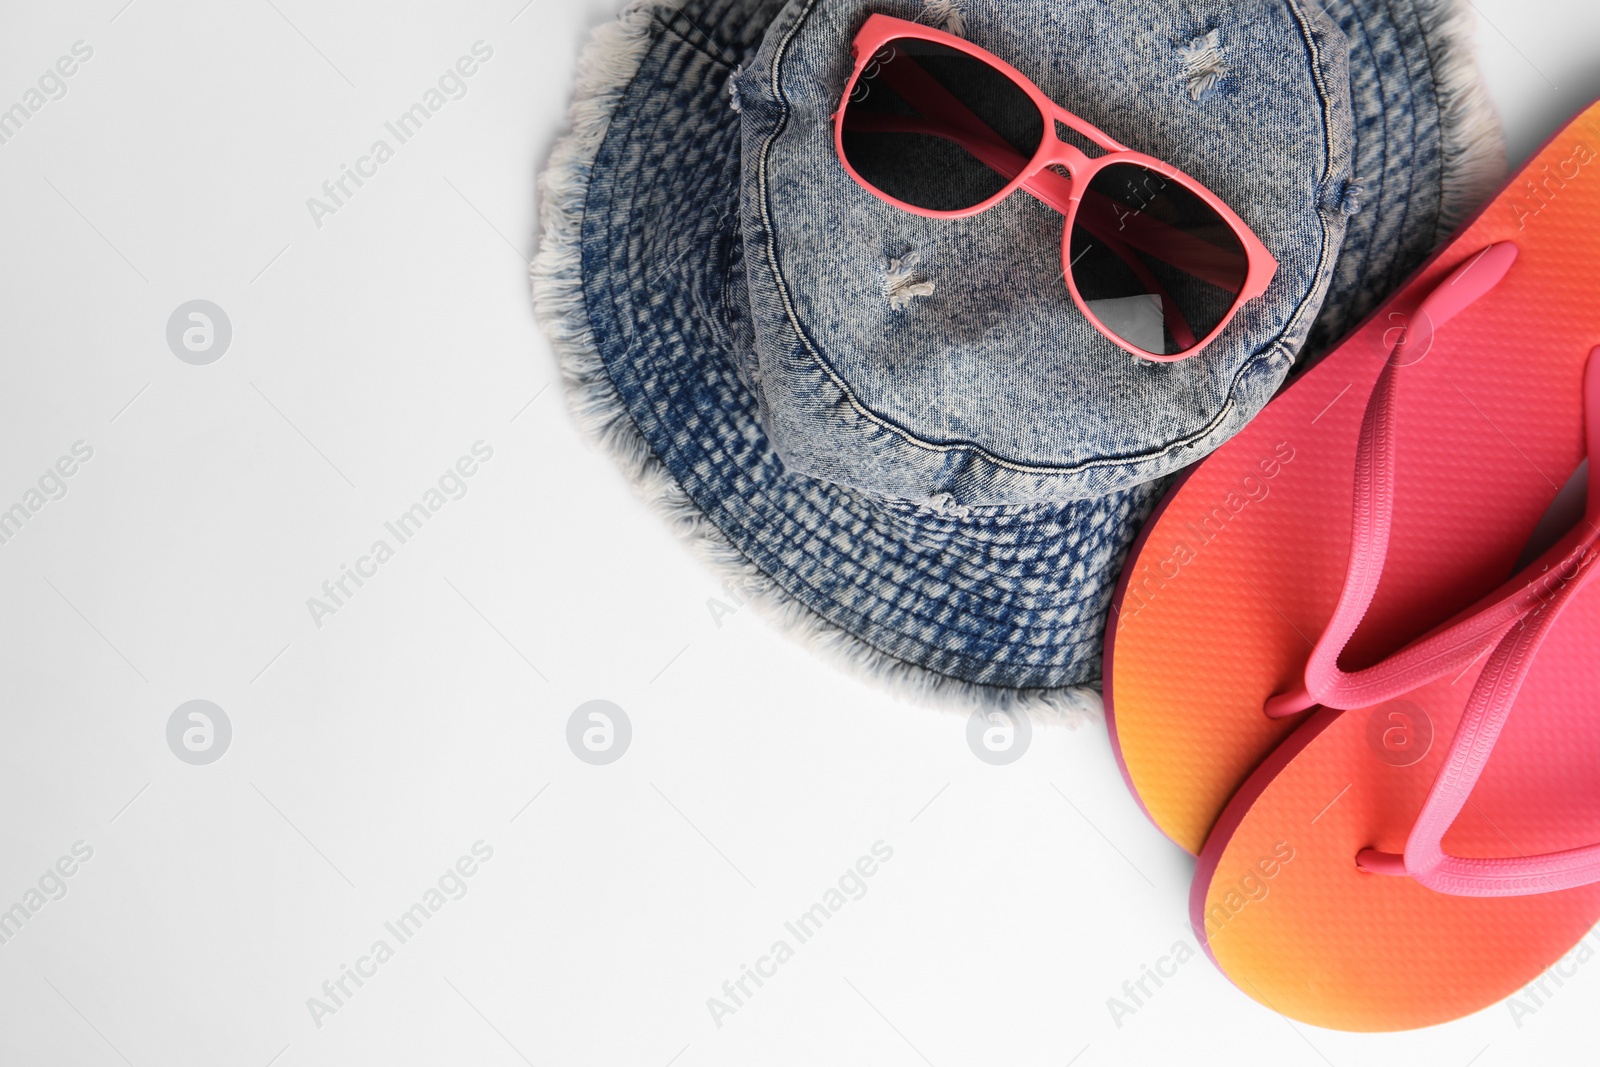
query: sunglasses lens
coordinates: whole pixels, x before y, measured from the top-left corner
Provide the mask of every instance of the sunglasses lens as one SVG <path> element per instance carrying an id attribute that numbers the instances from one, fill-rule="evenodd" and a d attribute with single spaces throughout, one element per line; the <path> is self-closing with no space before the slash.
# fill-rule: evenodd
<path id="1" fill-rule="evenodd" d="M 1245 248 L 1231 225 L 1199 195 L 1181 183 L 1135 164 L 1118 162 L 1099 170 L 1084 194 L 1065 251 L 1074 282 L 1084 303 L 1108 330 L 1136 348 L 1154 355 L 1175 355 L 1192 348 L 1230 315 L 1243 289 L 1249 265 Z"/>
<path id="2" fill-rule="evenodd" d="M 934 42 L 904 38 L 890 41 L 871 58 L 853 86 L 846 107 L 842 136 L 845 158 L 863 180 L 885 195 L 925 210 L 960 210 L 973 207 L 997 194 L 1035 155 L 1043 136 L 1043 116 L 1022 87 L 981 59 Z"/>

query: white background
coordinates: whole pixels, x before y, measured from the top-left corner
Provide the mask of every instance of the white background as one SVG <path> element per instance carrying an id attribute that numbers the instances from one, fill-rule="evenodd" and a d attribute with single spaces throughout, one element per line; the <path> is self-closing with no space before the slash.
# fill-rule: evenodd
<path id="1" fill-rule="evenodd" d="M 94 853 L 0 950 L 0 1063 L 68 1065 L 601 1064 L 1081 1064 L 1192 1062 L 1508 1064 L 1572 1058 L 1591 1048 L 1600 968 L 1584 969 L 1519 1027 L 1505 1004 L 1425 1033 L 1363 1037 L 1294 1025 L 1256 1005 L 1197 956 L 1135 1013 L 1114 1021 L 1106 1001 L 1183 939 L 1191 862 L 1146 823 L 1120 782 L 1101 725 L 1040 732 L 1020 763 L 992 768 L 971 755 L 961 719 L 901 703 L 818 662 L 746 608 L 715 623 L 707 601 L 723 592 L 571 425 L 529 305 L 525 263 L 536 245 L 534 180 L 564 122 L 576 55 L 590 28 L 616 14 L 612 2 L 212 0 L 7 1 L 0 17 L 0 108 L 17 101 L 78 40 L 94 54 L 0 151 L 0 509 L 17 502 L 79 440 L 94 454 L 0 551 L 0 910 L 20 901 L 79 840 Z M 1600 8 L 1586 1 L 1477 0 L 1482 64 L 1519 160 L 1600 89 Z M 494 54 L 413 140 L 318 228 L 305 205 L 479 39 Z M 481 440 L 494 458 L 319 629 L 305 606 L 453 464 Z M 720 1028 L 706 1008 L 863 854 L 882 840 L 894 858 Z M 318 1026 L 307 1001 L 357 959 L 478 840 L 494 850 L 466 887 Z M 564 741 L 568 715 L 597 697 L 617 702 L 633 722 L 632 748 L 610 767 L 580 763 Z M 180 362 L 165 342 L 168 315 L 195 297 L 216 302 L 232 321 L 232 346 L 208 367 Z M 167 747 L 168 716 L 197 697 L 224 708 L 234 737 L 220 762 L 192 767 Z"/>

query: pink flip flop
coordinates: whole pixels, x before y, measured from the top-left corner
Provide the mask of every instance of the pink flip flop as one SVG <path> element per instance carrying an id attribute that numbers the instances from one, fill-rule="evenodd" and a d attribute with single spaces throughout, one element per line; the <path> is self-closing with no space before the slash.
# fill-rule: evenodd
<path id="1" fill-rule="evenodd" d="M 1500 593 L 1431 640 L 1442 658 L 1391 659 L 1389 683 L 1411 674 L 1417 684 L 1402 696 L 1383 689 L 1374 707 L 1318 712 L 1273 753 L 1231 801 L 1202 852 L 1190 901 L 1193 924 L 1212 960 L 1245 992 L 1276 1011 L 1317 1025 L 1354 1030 L 1396 1030 L 1449 1021 L 1503 999 L 1553 964 L 1600 920 L 1600 643 L 1600 589 L 1592 582 L 1600 557 L 1600 393 L 1600 346 L 1589 353 L 1582 394 L 1589 458 L 1586 511 L 1574 526 Z M 1394 495 L 1394 464 L 1384 462 L 1383 437 L 1392 437 L 1393 390 L 1379 384 L 1364 420 L 1372 442 L 1357 475 L 1357 545 L 1365 528 L 1381 542 L 1386 501 Z M 1307 672 L 1313 688 L 1353 697 L 1363 685 L 1336 670 Z M 1335 617 L 1360 601 L 1369 580 L 1354 566 Z M 1454 679 L 1431 668 L 1476 648 L 1485 650 Z M 1385 571 L 1380 542 L 1361 555 Z M 1384 378 L 1404 378 L 1396 362 Z"/>
<path id="2" fill-rule="evenodd" d="M 1356 708 L 1397 697 L 1443 674 L 1454 676 L 1487 651 L 1528 606 L 1528 590 L 1507 585 L 1533 529 L 1583 457 L 1581 386 L 1587 352 L 1600 338 L 1593 291 L 1600 274 L 1600 182 L 1593 145 L 1600 145 L 1599 103 L 1559 132 L 1456 239 L 1339 348 L 1301 375 L 1244 430 L 1188 474 L 1169 494 L 1134 546 L 1113 603 L 1105 660 L 1105 699 L 1112 744 L 1127 783 L 1152 821 L 1182 847 L 1197 853 L 1231 796 L 1316 705 Z M 1376 480 L 1357 486 L 1358 463 Z M 1396 485 L 1394 456 L 1404 457 L 1403 476 Z"/>

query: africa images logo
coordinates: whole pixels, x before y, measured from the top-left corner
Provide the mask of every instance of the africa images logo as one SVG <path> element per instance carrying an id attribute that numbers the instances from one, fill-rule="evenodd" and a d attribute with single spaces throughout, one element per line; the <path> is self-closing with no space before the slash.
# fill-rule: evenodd
<path id="1" fill-rule="evenodd" d="M 341 963 L 336 977 L 323 981 L 319 995 L 308 996 L 305 1004 L 316 1029 L 322 1029 L 328 1016 L 336 1015 L 396 955 L 398 948 L 411 941 L 432 918 L 443 910 L 448 902 L 461 900 L 469 893 L 469 882 L 494 855 L 494 848 L 481 838 L 470 846 L 470 855 L 464 853 L 441 873 L 435 884 L 425 889 L 417 902 L 413 903 L 393 920 L 384 922 L 383 927 L 388 936 L 375 939 L 366 953 L 355 958 L 354 967 Z"/>
<path id="2" fill-rule="evenodd" d="M 322 597 L 310 596 L 305 603 L 312 623 L 320 630 L 328 617 L 334 616 L 350 602 L 366 582 L 378 575 L 380 567 L 395 557 L 398 548 L 413 539 L 430 519 L 450 502 L 462 499 L 469 491 L 469 482 L 494 455 L 494 448 L 480 439 L 471 446 L 469 455 L 462 455 L 438 478 L 436 487 L 426 488 L 419 502 L 413 504 L 394 520 L 384 523 L 384 527 L 395 543 L 381 537 L 373 541 L 366 554 L 356 557 L 353 568 L 341 562 L 338 576 L 322 582 Z"/>
<path id="3" fill-rule="evenodd" d="M 398 147 L 408 143 L 449 101 L 462 99 L 468 92 L 468 82 L 494 54 L 494 48 L 481 39 L 471 44 L 470 55 L 462 55 L 422 95 L 420 101 L 411 105 L 392 120 L 384 123 L 384 127 L 395 143 L 380 137 L 371 144 L 367 153 L 357 158 L 353 167 L 341 163 L 339 175 L 323 182 L 320 196 L 307 197 L 306 205 L 315 228 L 322 229 L 325 217 L 337 214 L 367 182 L 378 175 L 380 167 L 394 158 Z"/>
<path id="4" fill-rule="evenodd" d="M 94 848 L 82 839 L 71 844 L 70 855 L 62 855 L 38 877 L 36 887 L 30 886 L 22 895 L 20 900 L 0 912 L 0 946 L 8 943 L 21 932 L 26 923 L 47 904 L 64 898 L 69 892 L 68 880 L 78 872 L 81 865 L 88 862 L 94 855 Z"/>
<path id="5" fill-rule="evenodd" d="M 724 981 L 720 996 L 707 997 L 706 1005 L 712 1022 L 719 1030 L 727 1017 L 737 1014 L 766 982 L 778 975 L 780 967 L 796 956 L 796 950 L 816 936 L 827 922 L 850 902 L 862 899 L 868 892 L 868 880 L 878 873 L 894 857 L 894 849 L 882 839 L 870 845 L 870 855 L 862 855 L 838 877 L 835 885 L 827 888 L 819 900 L 783 926 L 787 936 L 778 938 L 769 947 L 768 952 L 756 958 L 754 967 L 740 963 L 738 977 Z"/>
<path id="6" fill-rule="evenodd" d="M 169 348 L 177 358 L 192 365 L 201 366 L 216 362 L 226 353 L 232 341 L 232 326 L 228 316 L 221 307 L 208 300 L 196 299 L 182 304 L 171 313 L 166 328 L 166 336 Z"/>
<path id="7" fill-rule="evenodd" d="M 37 78 L 37 87 L 29 87 L 18 102 L 0 111 L 0 144 L 7 143 L 21 132 L 24 126 L 50 102 L 61 100 L 68 94 L 69 88 L 66 80 L 74 76 L 94 55 L 94 48 L 81 38 L 70 46 L 70 55 L 62 55 Z"/>
<path id="8" fill-rule="evenodd" d="M 1596 152 L 1582 141 L 1576 143 L 1566 158 L 1557 162 L 1553 172 L 1549 163 L 1541 165 L 1541 178 L 1527 178 L 1523 187 L 1509 197 L 1508 202 L 1518 224 L 1519 231 L 1526 229 L 1527 225 L 1558 197 L 1568 183 L 1579 178 L 1583 167 L 1595 160 Z"/>
<path id="9" fill-rule="evenodd" d="M 1118 618 L 1123 621 L 1132 621 L 1169 582 L 1178 580 L 1184 568 L 1192 565 L 1206 547 L 1226 532 L 1229 524 L 1240 518 L 1251 504 L 1265 501 L 1271 492 L 1271 484 L 1296 457 L 1296 451 L 1287 441 L 1276 443 L 1272 454 L 1259 460 L 1253 470 L 1241 477 L 1234 488 L 1228 491 L 1217 505 L 1194 519 L 1185 520 L 1182 524 L 1187 536 L 1181 532 L 1168 555 L 1154 564 L 1142 563 L 1136 572 L 1129 572 Z M 1158 553 L 1147 550 L 1145 555 L 1153 559 Z"/>
<path id="10" fill-rule="evenodd" d="M 578 759 L 591 765 L 602 766 L 615 762 L 625 754 L 631 744 L 632 734 L 631 720 L 623 709 L 611 701 L 599 699 L 586 702 L 574 710 L 569 717 L 566 728 L 566 737 L 569 748 Z"/>
<path id="11" fill-rule="evenodd" d="M 81 466 L 94 457 L 94 449 L 82 439 L 71 444 L 70 455 L 62 455 L 51 466 L 47 467 L 37 480 L 36 487 L 31 486 L 22 493 L 20 502 L 6 507 L 0 502 L 0 544 L 8 543 L 21 532 L 22 528 L 48 503 L 62 499 L 69 493 L 68 480 L 78 472 Z"/>

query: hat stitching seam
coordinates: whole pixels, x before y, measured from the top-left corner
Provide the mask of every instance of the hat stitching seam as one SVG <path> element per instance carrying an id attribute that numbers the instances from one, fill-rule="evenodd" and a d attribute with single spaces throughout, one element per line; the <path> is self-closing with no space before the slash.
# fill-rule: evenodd
<path id="1" fill-rule="evenodd" d="M 1379 240 L 1384 234 L 1375 228 L 1362 253 L 1360 277 L 1365 281 L 1359 293 L 1362 317 L 1379 303 L 1379 294 L 1393 288 L 1402 262 L 1398 257 L 1400 242 L 1411 207 L 1411 197 L 1405 194 L 1402 198 L 1402 209 L 1397 219 L 1391 220 L 1389 232 L 1395 236 L 1391 241 Z M 1373 32 L 1365 15 L 1375 13 L 1352 3 L 1353 16 L 1360 28 L 1362 46 L 1369 57 L 1379 103 L 1377 118 L 1381 131 L 1378 141 L 1378 180 L 1381 198 L 1386 182 L 1394 177 L 1391 165 L 1391 109 L 1385 99 L 1386 80 L 1382 77 L 1382 65 L 1373 41 L 1379 36 Z M 1373 274 L 1375 270 L 1381 275 L 1377 285 L 1373 285 Z M 1387 21 L 1390 26 L 1397 26 L 1391 13 Z"/>
<path id="2" fill-rule="evenodd" d="M 1414 147 L 1421 141 L 1418 136 L 1415 80 L 1408 61 L 1405 66 L 1404 86 L 1409 105 L 1405 113 L 1409 118 L 1411 126 L 1411 143 Z M 1396 233 L 1405 233 L 1411 220 L 1414 201 L 1408 176 L 1408 187 Z M 1394 13 L 1394 5 L 1388 0 L 1381 0 L 1383 9 L 1390 23 L 1399 32 L 1400 24 Z M 1399 281 L 1393 276 L 1400 273 L 1401 260 L 1394 260 L 1391 265 L 1391 280 Z M 1389 155 L 1389 141 L 1387 135 L 1384 142 L 1384 159 L 1387 167 Z M 1384 108 L 1384 124 L 1386 135 L 1389 128 L 1388 114 L 1390 109 Z"/>
<path id="3" fill-rule="evenodd" d="M 781 85 L 782 66 L 794 39 L 815 6 L 815 0 L 810 0 L 780 46 L 772 64 L 771 91 L 782 107 L 782 117 L 763 144 L 757 178 L 761 193 L 758 200 L 763 225 L 768 262 L 790 326 L 805 349 L 847 401 L 863 418 L 914 446 L 930 452 L 967 452 L 1003 468 L 1026 474 L 1069 474 L 1109 466 L 1131 467 L 1140 461 L 1158 459 L 1213 432 L 1221 420 L 1230 414 L 1234 401 L 1231 387 L 1228 400 L 1208 424 L 1189 436 L 1169 443 L 1156 453 L 1135 454 L 1131 457 L 1104 457 L 1073 465 L 1024 464 L 998 456 L 975 444 L 949 444 L 926 441 L 863 404 L 813 344 L 800 324 L 778 262 L 775 235 L 769 204 L 767 171 L 772 148 L 779 137 L 788 129 L 791 107 Z"/>
<path id="4" fill-rule="evenodd" d="M 1363 18 L 1360 8 L 1352 4 L 1353 17 L 1362 30 L 1360 46 L 1368 56 L 1370 68 L 1378 79 L 1379 107 L 1378 119 L 1384 135 L 1379 139 L 1378 200 L 1382 200 L 1384 180 L 1387 171 L 1388 143 L 1388 109 L 1382 101 L 1382 82 L 1378 60 L 1373 44 L 1373 36 Z M 1369 239 L 1361 250 L 1361 256 L 1357 278 L 1366 279 L 1370 276 L 1375 255 L 1382 251 L 1379 241 Z M 1357 299 L 1357 307 L 1368 301 L 1364 290 L 1358 290 L 1355 295 Z M 1373 237 L 1378 236 L 1377 225 L 1380 220 L 1374 215 Z M 1361 135 L 1357 132 L 1357 142 L 1359 146 Z M 1392 260 L 1388 274 L 1392 273 L 1393 265 Z M 1361 315 L 1365 315 L 1365 309 L 1361 309 Z"/>
<path id="5" fill-rule="evenodd" d="M 1420 34 L 1424 46 L 1422 51 L 1428 66 L 1429 74 L 1437 104 L 1436 134 L 1438 138 L 1441 161 L 1437 171 L 1438 201 L 1440 205 L 1436 220 L 1434 238 L 1436 242 L 1449 232 L 1442 232 L 1445 220 L 1446 187 L 1448 183 L 1447 169 L 1445 165 L 1446 145 L 1443 86 L 1432 48 L 1428 47 L 1430 35 L 1424 32 Z M 1416 17 L 1420 29 L 1425 18 L 1419 10 Z M 1439 10 L 1453 6 L 1448 2 L 1438 4 Z M 1429 7 L 1430 16 L 1435 13 L 1433 8 Z M 1423 6 L 1428 6 L 1425 0 Z"/>
<path id="6" fill-rule="evenodd" d="M 990 567 L 983 561 L 955 559 L 956 571 L 942 571 L 939 578 L 904 561 L 907 543 L 882 536 L 869 547 L 899 573 L 881 576 L 893 584 L 888 590 L 856 586 L 868 600 L 910 620 L 957 632 L 963 638 L 979 638 L 984 631 L 998 628 L 1021 634 L 1057 632 L 1046 623 L 1028 627 L 1016 625 L 1016 596 L 993 596 L 988 589 L 993 580 L 1002 578 L 1028 581 L 1029 575 L 1009 566 Z M 972 604 L 958 619 L 987 624 L 966 632 L 938 614 L 915 610 L 903 602 L 906 595 L 920 595 L 904 582 L 918 577 L 959 590 Z M 843 510 L 847 526 L 872 527 L 871 514 L 853 509 L 848 499 L 819 501 L 802 492 L 803 506 L 817 519 L 814 525 L 795 512 L 786 512 L 786 521 L 797 527 L 807 541 L 824 537 L 829 530 L 840 526 L 835 517 Z M 1038 668 L 1058 667 L 1072 669 L 1071 662 L 1033 659 L 998 663 L 990 656 L 979 656 L 904 633 L 901 638 L 941 657 L 992 669 L 1004 665 Z M 690 440 L 679 448 L 693 448 L 703 459 L 727 461 L 714 466 L 730 466 L 734 458 L 720 442 Z M 790 543 L 788 548 L 815 566 L 813 574 L 835 573 L 837 568 L 808 550 L 804 543 Z M 1093 598 L 1083 598 L 1057 608 L 1056 614 L 1103 614 L 1105 607 L 1092 605 Z M 873 612 L 843 605 L 835 600 L 835 606 L 870 623 Z M 1047 646 L 1068 651 L 1093 643 L 1092 638 Z M 803 579 L 797 584 L 807 592 L 824 593 L 817 583 Z M 767 492 L 746 490 L 745 500 L 766 499 Z M 1020 610 L 1031 615 L 1042 614 L 1030 605 Z M 991 607 L 1007 614 L 995 617 L 986 612 Z M 791 596 L 802 596 L 795 588 L 784 586 Z M 1039 647 L 1030 643 L 1015 647 Z M 869 569 L 851 561 L 858 569 Z"/>
<path id="7" fill-rule="evenodd" d="M 1312 318 L 1319 312 L 1337 266 L 1337 255 L 1333 248 L 1331 212 L 1322 205 L 1323 197 L 1319 195 L 1316 210 L 1322 233 L 1316 276 L 1321 282 L 1315 284 L 1296 308 L 1287 325 L 1273 344 L 1273 348 L 1281 352 L 1292 362 L 1296 354 L 1285 339 L 1296 331 L 1307 314 L 1307 309 L 1314 301 L 1316 309 L 1310 312 Z M 1319 185 L 1325 190 L 1331 181 L 1336 152 L 1328 112 L 1332 97 L 1328 89 L 1324 75 L 1322 51 L 1309 23 L 1309 18 L 1299 0 L 1288 0 L 1288 5 L 1307 49 L 1311 54 L 1312 77 L 1321 106 L 1321 116 L 1324 134 L 1324 169 Z M 1332 17 L 1319 7 L 1329 22 L 1333 22 Z M 1305 325 L 1308 332 L 1311 325 L 1308 321 Z"/>
<path id="8" fill-rule="evenodd" d="M 1151 465 L 1184 449 L 1201 448 L 1227 424 L 1237 403 L 1240 382 L 1255 365 L 1281 352 L 1293 358 L 1287 338 L 1323 285 L 1313 287 L 1302 299 L 1277 335 L 1254 354 L 1245 358 L 1232 377 L 1226 399 L 1206 424 L 1154 450 L 1092 459 L 1073 464 L 1026 464 L 1002 457 L 975 443 L 951 444 L 928 441 L 864 404 L 815 346 L 800 323 L 777 259 L 776 239 L 769 203 L 767 173 L 773 145 L 788 128 L 792 108 L 781 86 L 781 71 L 790 46 L 816 3 L 811 0 L 781 45 L 771 66 L 771 91 L 782 107 L 783 116 L 763 144 L 757 176 L 761 192 L 758 203 L 764 229 L 768 264 L 792 331 L 813 360 L 857 413 L 881 429 L 922 450 L 935 453 L 964 452 L 1008 470 L 1031 475 L 1065 475 L 1107 468 L 1122 470 L 1137 478 L 1138 467 Z M 1320 205 L 1316 211 L 1324 232 L 1318 274 L 1328 269 L 1328 221 Z M 1329 157 L 1325 138 L 1325 160 Z"/>
<path id="9" fill-rule="evenodd" d="M 731 70 L 735 68 L 729 65 L 727 57 L 720 55 L 708 50 L 704 45 L 692 39 L 666 19 L 660 17 L 660 11 L 652 11 L 652 19 L 665 33 L 669 34 L 716 65 L 724 69 Z"/>
<path id="10" fill-rule="evenodd" d="M 782 105 L 783 117 L 763 144 L 758 176 L 761 193 L 759 198 L 768 262 L 790 326 L 805 349 L 847 401 L 861 416 L 912 445 L 930 452 L 968 452 L 1003 468 L 1026 474 L 1068 474 L 1105 467 L 1131 467 L 1163 457 L 1210 435 L 1230 414 L 1235 402 L 1234 391 L 1240 376 L 1262 352 L 1248 359 L 1235 375 L 1227 399 L 1209 423 L 1187 436 L 1169 443 L 1156 452 L 1139 453 L 1121 457 L 1103 457 L 1072 465 L 1024 464 L 996 455 L 979 445 L 935 443 L 922 439 L 863 404 L 813 344 L 799 322 L 777 259 L 775 232 L 769 208 L 767 171 L 773 145 L 788 128 L 791 109 L 780 83 L 782 65 L 790 44 L 814 6 L 815 0 L 811 0 L 780 48 L 772 66 L 772 92 Z"/>
<path id="11" fill-rule="evenodd" d="M 1051 632 L 1040 626 L 1025 628 L 1016 626 L 1014 610 L 1006 617 L 993 617 L 983 609 L 996 608 L 1003 612 L 1016 604 L 1015 596 L 999 597 L 988 595 L 987 584 L 997 578 L 1028 579 L 1010 567 L 992 567 L 969 560 L 957 560 L 960 571 L 953 577 L 931 579 L 959 590 L 974 605 L 961 618 L 991 625 L 964 632 L 937 615 L 911 609 L 902 602 L 905 595 L 915 593 L 904 583 L 907 577 L 932 576 L 903 561 L 906 544 L 884 537 L 871 547 L 880 557 L 892 562 L 898 573 L 887 578 L 894 584 L 890 590 L 863 590 L 870 601 L 908 619 L 946 629 L 955 629 L 964 638 L 979 638 L 985 630 L 997 627 L 1014 632 Z M 902 639 L 942 658 L 975 665 L 979 676 L 986 672 L 980 668 L 994 669 L 1004 665 L 1038 668 L 1057 667 L 1072 670 L 1073 650 L 1093 642 L 1092 637 L 1050 647 L 1068 652 L 1067 660 L 1014 660 L 998 663 L 990 656 L 981 656 L 932 643 L 902 631 Z M 816 517 L 816 524 L 809 523 L 793 512 L 786 512 L 786 521 L 797 527 L 809 540 L 824 536 L 829 528 L 839 523 L 828 521 L 841 510 L 847 515 L 847 525 L 872 526 L 870 513 L 853 509 L 849 500 L 818 501 L 802 493 L 802 504 Z M 695 449 L 701 458 L 712 460 L 715 467 L 737 467 L 729 450 L 718 441 L 697 441 L 691 436 L 688 441 L 677 445 L 680 450 Z M 789 548 L 816 566 L 812 573 L 825 574 L 836 569 L 802 545 L 791 543 Z M 1075 619 L 1088 612 L 1098 617 L 1105 607 L 1092 605 L 1088 597 L 1065 606 Z M 872 613 L 858 608 L 843 608 L 848 613 L 870 623 Z M 822 593 L 822 589 L 813 581 L 801 579 L 798 584 L 804 591 Z M 746 490 L 746 499 L 765 498 L 766 492 Z M 790 596 L 801 599 L 802 595 L 793 587 L 783 586 Z M 1035 615 L 1039 609 L 1026 606 L 1023 611 Z M 607 283 L 612 298 L 619 294 Z M 815 608 L 810 608 L 825 618 L 829 617 Z M 1039 647 L 1030 644 L 1006 647 Z M 681 381 L 685 380 L 681 374 L 673 374 Z M 629 410 L 630 419 L 639 427 Z"/>
<path id="12" fill-rule="evenodd" d="M 875 605 L 911 622 L 957 633 L 964 644 L 996 629 L 1017 635 L 1060 633 L 1061 627 L 1103 615 L 1106 606 L 1093 603 L 1110 590 L 1107 585 L 1099 596 L 1077 599 L 1056 612 L 1057 623 L 1018 627 L 1014 601 L 985 595 L 992 578 L 1027 578 L 997 570 L 962 567 L 966 573 L 936 578 L 904 560 L 905 543 L 885 538 L 870 548 L 897 573 L 880 575 L 893 584 L 887 591 L 858 586 L 869 606 L 850 605 L 835 599 L 830 606 L 859 625 L 882 626 L 884 620 L 873 618 Z M 1047 658 L 1028 656 L 1005 660 L 932 642 L 904 629 L 896 635 L 904 643 L 918 648 L 929 658 L 950 665 L 976 668 L 963 680 L 973 682 L 1006 667 L 1030 669 L 1076 671 L 1093 662 L 1079 663 L 1079 650 L 1096 644 L 1093 636 L 1040 646 L 1030 641 L 1005 645 L 1004 649 L 1025 652 L 1043 647 L 1058 653 Z M 820 525 L 810 525 L 792 511 L 786 517 L 803 536 L 800 543 L 791 542 L 787 547 L 818 567 L 812 573 L 837 574 L 837 570 L 806 549 L 804 542 L 824 537 L 840 504 L 848 516 L 848 525 L 871 526 L 868 516 L 853 512 L 840 500 L 833 509 L 802 496 L 806 509 L 812 512 Z M 904 583 L 907 578 L 920 578 L 961 591 L 970 606 L 959 613 L 919 611 L 906 604 L 906 597 L 929 598 Z M 802 579 L 794 587 L 773 579 L 784 591 L 833 624 L 845 628 L 840 622 L 807 603 L 804 593 L 827 594 L 816 582 Z M 701 445 L 699 451 L 707 458 L 717 455 L 729 458 L 721 447 Z M 992 617 L 984 611 L 991 607 L 1006 613 L 1005 617 Z M 1022 608 L 1023 614 L 1040 615 L 1037 608 Z M 871 569 L 851 559 L 853 570 Z M 961 629 L 961 622 L 981 624 L 973 629 Z M 899 656 L 874 642 L 874 648 Z"/>

